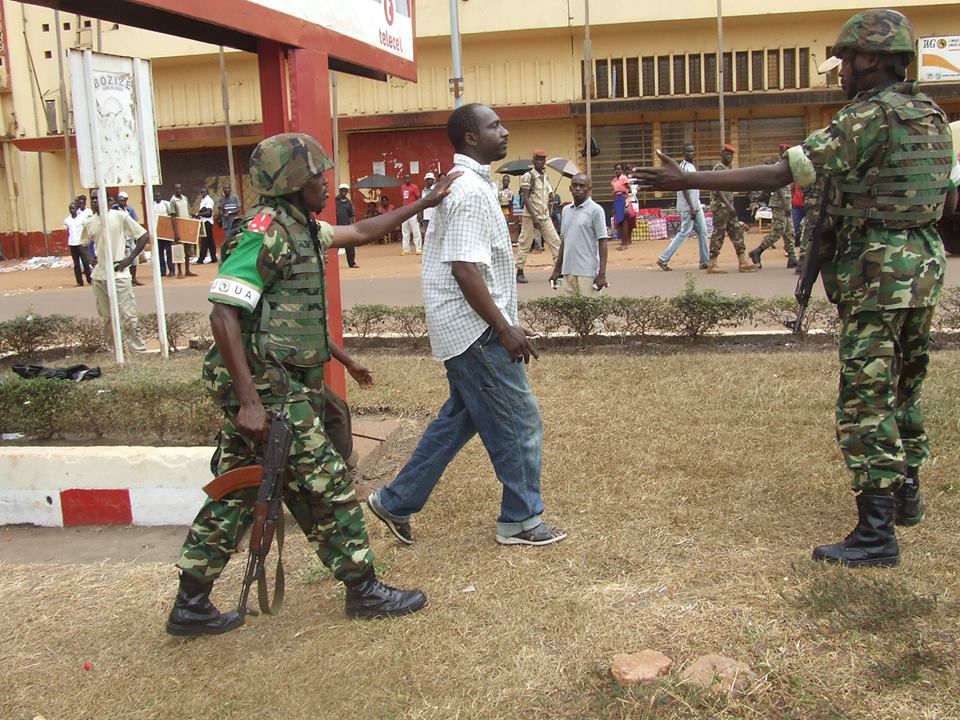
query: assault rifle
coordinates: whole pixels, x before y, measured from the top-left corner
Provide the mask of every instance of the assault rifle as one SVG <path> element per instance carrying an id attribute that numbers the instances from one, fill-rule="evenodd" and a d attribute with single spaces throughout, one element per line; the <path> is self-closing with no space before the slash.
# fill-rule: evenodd
<path id="1" fill-rule="evenodd" d="M 828 189 L 826 185 L 821 189 L 820 204 L 817 220 L 808 245 L 801 272 L 797 282 L 794 294 L 799 306 L 797 311 L 797 315 L 794 321 L 784 321 L 784 325 L 795 334 L 801 334 L 807 309 L 813 288 L 820 273 L 822 263 L 821 254 L 825 243 L 831 243 L 833 239 L 833 229 L 828 220 L 827 210 L 828 198 Z"/>
<path id="2" fill-rule="evenodd" d="M 284 531 L 282 509 L 282 480 L 292 441 L 292 429 L 285 413 L 274 412 L 270 414 L 270 426 L 264 452 L 262 465 L 255 465 L 239 468 L 220 475 L 203 488 L 211 498 L 218 500 L 228 493 L 244 488 L 258 487 L 258 494 L 254 507 L 247 562 L 239 603 L 238 612 L 241 618 L 248 614 L 257 615 L 256 611 L 248 609 L 248 595 L 253 582 L 257 581 L 259 607 L 265 614 L 275 614 L 282 606 L 285 584 L 282 557 Z M 265 563 L 275 535 L 277 539 L 278 555 L 276 576 L 272 603 L 268 596 Z"/>

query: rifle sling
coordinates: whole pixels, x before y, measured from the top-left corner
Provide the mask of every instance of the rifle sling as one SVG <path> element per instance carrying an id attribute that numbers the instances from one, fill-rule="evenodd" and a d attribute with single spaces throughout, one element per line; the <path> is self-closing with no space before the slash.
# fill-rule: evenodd
<path id="1" fill-rule="evenodd" d="M 265 566 L 257 577 L 257 590 L 259 607 L 262 612 L 269 615 L 276 614 L 282 607 L 285 591 L 285 576 L 282 561 L 282 553 L 284 542 L 284 514 L 282 509 L 277 518 L 275 534 L 277 551 L 277 564 L 275 572 L 275 581 L 272 602 L 269 597 Z"/>

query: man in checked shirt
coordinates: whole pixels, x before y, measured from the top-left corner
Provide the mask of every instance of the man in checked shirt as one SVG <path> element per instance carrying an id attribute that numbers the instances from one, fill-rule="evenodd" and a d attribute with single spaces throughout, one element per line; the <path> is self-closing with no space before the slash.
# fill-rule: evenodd
<path id="1" fill-rule="evenodd" d="M 507 155 L 508 133 L 493 110 L 482 104 L 468 104 L 451 113 L 446 130 L 455 150 L 454 169 L 462 172 L 433 216 L 424 245 L 422 285 L 429 335 L 434 357 L 445 364 L 451 395 L 427 429 L 409 461 L 392 482 L 369 496 L 367 503 L 372 511 L 403 544 L 413 544 L 410 516 L 423 508 L 448 464 L 474 435 L 479 433 L 503 488 L 500 512 L 496 525 L 496 542 L 505 545 L 548 545 L 564 539 L 567 533 L 544 522 L 540 483 L 543 423 L 525 372 L 525 365 L 539 356 L 517 318 L 517 289 L 510 237 L 490 172 L 490 164 Z"/>

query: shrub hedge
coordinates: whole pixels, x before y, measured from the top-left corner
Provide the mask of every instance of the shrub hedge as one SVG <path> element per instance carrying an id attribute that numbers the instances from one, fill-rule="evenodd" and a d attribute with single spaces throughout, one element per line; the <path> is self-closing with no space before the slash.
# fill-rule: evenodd
<path id="1" fill-rule="evenodd" d="M 749 295 L 731 296 L 712 289 L 696 289 L 694 275 L 689 273 L 683 292 L 671 298 L 551 295 L 521 303 L 519 311 L 522 322 L 542 335 L 573 335 L 582 346 L 593 336 L 612 333 L 629 339 L 663 335 L 694 339 L 729 327 L 782 325 L 795 319 L 797 305 L 793 297 L 757 298 Z M 22 362 L 32 362 L 40 352 L 50 349 L 87 353 L 103 351 L 106 347 L 101 320 L 60 315 L 24 315 L 0 323 L 0 353 Z M 402 336 L 416 340 L 426 337 L 427 329 L 423 305 L 394 307 L 381 304 L 353 306 L 344 313 L 344 331 L 361 339 L 384 335 Z M 205 347 L 213 339 L 206 313 L 178 313 L 167 314 L 167 335 L 171 350 L 176 351 L 190 346 Z M 835 307 L 822 298 L 813 298 L 808 307 L 803 332 L 817 331 L 836 336 L 838 322 Z M 944 290 L 934 327 L 938 332 L 957 331 L 960 327 L 960 286 Z M 147 339 L 157 339 L 157 316 L 150 314 L 140 316 L 141 331 Z"/>

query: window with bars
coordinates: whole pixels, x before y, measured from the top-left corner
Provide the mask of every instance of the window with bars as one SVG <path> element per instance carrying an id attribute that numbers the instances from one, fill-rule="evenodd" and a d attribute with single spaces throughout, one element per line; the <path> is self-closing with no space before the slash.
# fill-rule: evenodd
<path id="1" fill-rule="evenodd" d="M 804 140 L 807 134 L 806 121 L 805 116 L 790 116 L 786 117 L 741 119 L 738 123 L 738 165 L 742 167 L 774 161 L 779 157 L 779 145 L 783 143 L 798 144 Z"/>
<path id="2" fill-rule="evenodd" d="M 625 90 L 624 63 L 622 58 L 611 59 L 611 83 L 612 89 L 610 97 L 626 97 Z"/>
<path id="3" fill-rule="evenodd" d="M 773 51 L 767 51 L 767 89 L 774 89 L 780 87 L 780 56 L 779 52 Z"/>
<path id="4" fill-rule="evenodd" d="M 705 76 L 704 91 L 708 94 L 712 94 L 717 92 L 717 67 L 716 54 L 710 53 L 704 55 L 705 71 Z"/>
<path id="5" fill-rule="evenodd" d="M 673 58 L 673 95 L 688 94 L 686 70 L 687 60 L 687 55 L 675 55 Z"/>
<path id="6" fill-rule="evenodd" d="M 670 70 L 670 60 L 669 56 L 657 56 L 657 71 L 658 95 L 671 95 Z"/>
<path id="7" fill-rule="evenodd" d="M 640 84 L 639 62 L 639 58 L 627 58 L 626 80 L 627 82 L 627 97 L 638 97 L 642 95 Z"/>
<path id="8" fill-rule="evenodd" d="M 613 201 L 613 194 L 609 181 L 613 176 L 613 167 L 619 163 L 648 166 L 654 163 L 653 138 L 653 125 L 648 123 L 625 125 L 594 126 L 591 133 L 602 150 L 601 154 L 592 160 L 593 182 L 592 197 L 599 202 Z M 641 194 L 641 204 L 646 197 Z"/>
<path id="9" fill-rule="evenodd" d="M 688 88 L 690 93 L 694 94 L 698 94 L 702 93 L 702 81 L 701 58 L 700 54 L 690 55 L 688 64 L 689 76 L 689 83 Z"/>
<path id="10" fill-rule="evenodd" d="M 717 92 L 718 74 L 716 53 L 690 53 L 684 54 L 619 58 L 595 58 L 595 96 L 600 99 L 610 98 L 643 97 L 695 94 L 713 94 Z M 730 51 L 723 54 L 723 86 L 727 93 L 810 87 L 810 68 L 811 56 L 809 48 L 780 48 L 782 49 Z"/>
<path id="11" fill-rule="evenodd" d="M 737 91 L 748 91 L 749 72 L 748 59 L 748 52 L 738 52 L 736 54 L 736 87 Z"/>
<path id="12" fill-rule="evenodd" d="M 651 96 L 655 95 L 655 58 L 651 56 L 642 57 L 641 65 L 642 71 L 642 94 L 645 96 Z"/>
<path id="13" fill-rule="evenodd" d="M 764 82 L 764 51 L 751 51 L 752 81 L 751 89 L 756 91 L 765 89 Z"/>
<path id="14" fill-rule="evenodd" d="M 683 146 L 688 142 L 694 143 L 696 151 L 695 163 L 699 169 L 711 169 L 718 162 L 721 148 L 720 137 L 720 125 L 719 120 L 700 120 L 681 122 L 663 122 L 660 126 L 661 136 L 660 148 L 668 155 L 678 160 L 683 157 Z M 729 121 L 725 121 L 725 137 L 729 137 Z"/>
<path id="15" fill-rule="evenodd" d="M 595 62 L 595 68 L 596 98 L 608 98 L 610 94 L 608 67 L 609 63 L 607 59 L 597 59 Z"/>
<path id="16" fill-rule="evenodd" d="M 783 83 L 782 87 L 786 89 L 791 89 L 796 88 L 796 50 L 792 48 L 786 48 L 782 50 L 783 72 Z"/>

